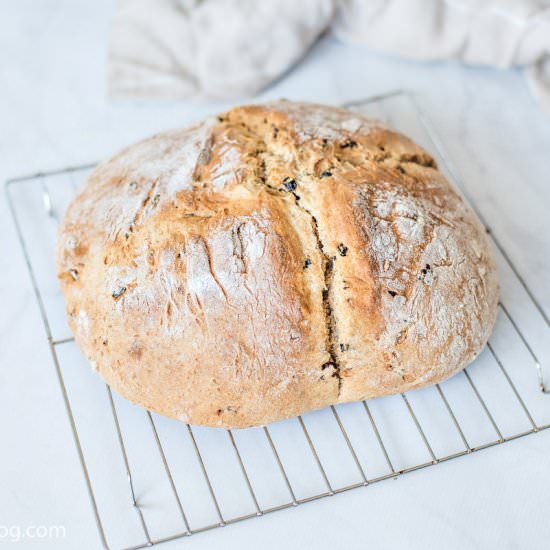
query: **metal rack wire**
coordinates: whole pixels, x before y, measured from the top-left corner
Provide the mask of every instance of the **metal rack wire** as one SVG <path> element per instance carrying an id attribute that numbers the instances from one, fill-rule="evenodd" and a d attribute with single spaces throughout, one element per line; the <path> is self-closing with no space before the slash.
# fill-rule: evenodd
<path id="1" fill-rule="evenodd" d="M 114 546 L 136 549 L 187 536 L 382 481 L 507 442 L 550 427 L 550 405 L 542 366 L 550 359 L 548 316 L 499 242 L 488 229 L 495 246 L 502 285 L 502 299 L 497 326 L 484 354 L 462 373 L 436 387 L 350 405 L 340 405 L 261 428 L 238 431 L 197 428 L 160 417 L 124 402 L 86 368 L 64 321 L 64 306 L 53 271 L 53 250 L 57 220 L 64 207 L 93 164 L 12 179 L 6 184 L 8 199 L 45 330 L 101 542 L 107 549 Z M 367 111 L 406 131 L 430 150 L 436 152 L 440 164 L 456 185 L 459 181 L 439 138 L 411 94 L 399 91 L 347 105 Z M 222 456 L 223 467 L 216 463 L 216 456 Z M 103 462 L 103 454 L 109 454 L 111 461 Z"/>

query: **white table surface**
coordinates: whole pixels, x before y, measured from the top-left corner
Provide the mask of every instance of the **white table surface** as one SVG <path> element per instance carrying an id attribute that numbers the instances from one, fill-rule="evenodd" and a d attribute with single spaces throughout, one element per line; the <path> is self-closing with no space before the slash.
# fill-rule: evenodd
<path id="1" fill-rule="evenodd" d="M 519 72 L 465 67 L 442 63 L 418 65 L 342 45 L 326 37 L 310 51 L 302 63 L 261 95 L 266 98 L 282 97 L 337 103 L 400 88 L 414 91 L 435 125 L 472 197 L 549 314 L 550 308 L 550 120 L 538 110 Z M 170 548 L 350 548 L 464 549 L 550 548 L 550 430 L 390 481 L 165 545 Z M 106 55 L 112 2 L 0 0 L 0 179 L 102 159 L 125 145 L 154 132 L 187 123 L 225 108 L 229 104 L 110 104 L 106 99 Z M 0 456 L 0 526 L 61 525 L 67 530 L 64 539 L 20 542 L 21 547 L 98 548 L 99 541 L 27 272 L 3 194 L 0 200 Z M 0 545 L 10 545 L 5 536 Z"/>

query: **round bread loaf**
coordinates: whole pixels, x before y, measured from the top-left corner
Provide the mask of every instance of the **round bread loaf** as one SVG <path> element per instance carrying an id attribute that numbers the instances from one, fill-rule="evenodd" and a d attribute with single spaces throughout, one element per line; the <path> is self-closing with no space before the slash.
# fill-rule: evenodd
<path id="1" fill-rule="evenodd" d="M 107 383 L 123 396 L 155 412 L 195 424 L 229 427 L 260 425 L 333 404 L 402 392 L 442 381 L 464 367 L 479 354 L 493 329 L 498 301 L 498 283 L 486 233 L 474 213 L 440 173 L 432 157 L 406 137 L 360 115 L 332 107 L 290 102 L 240 107 L 187 129 L 165 132 L 130 147 L 96 168 L 71 204 L 60 227 L 57 254 L 58 274 L 66 300 L 69 322 L 79 346 Z"/>

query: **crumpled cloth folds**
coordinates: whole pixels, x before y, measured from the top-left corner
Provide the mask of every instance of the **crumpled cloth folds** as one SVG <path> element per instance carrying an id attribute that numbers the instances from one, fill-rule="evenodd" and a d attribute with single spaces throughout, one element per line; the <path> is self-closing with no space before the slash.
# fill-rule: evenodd
<path id="1" fill-rule="evenodd" d="M 330 31 L 341 41 L 362 45 L 369 49 L 417 61 L 454 60 L 468 64 L 503 68 L 522 67 L 531 89 L 543 108 L 550 113 L 550 0 L 119 0 L 113 25 L 109 55 L 109 91 L 112 98 L 184 99 L 195 98 L 229 99 L 252 95 L 280 77 L 301 59 L 323 32 Z"/>

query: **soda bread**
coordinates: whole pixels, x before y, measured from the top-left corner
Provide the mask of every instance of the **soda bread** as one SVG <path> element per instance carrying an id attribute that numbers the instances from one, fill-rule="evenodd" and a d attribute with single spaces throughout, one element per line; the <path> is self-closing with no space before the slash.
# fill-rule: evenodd
<path id="1" fill-rule="evenodd" d="M 475 214 L 439 172 L 432 157 L 406 137 L 358 114 L 327 106 L 288 102 L 277 103 L 240 107 L 189 128 L 162 133 L 130 147 L 96 168 L 71 204 L 60 227 L 57 254 L 58 274 L 66 300 L 68 316 L 77 343 L 105 381 L 123 396 L 147 409 L 190 423 L 234 428 L 261 425 L 328 405 L 406 391 L 442 381 L 470 363 L 484 347 L 495 321 L 499 287 L 486 233 Z"/>

